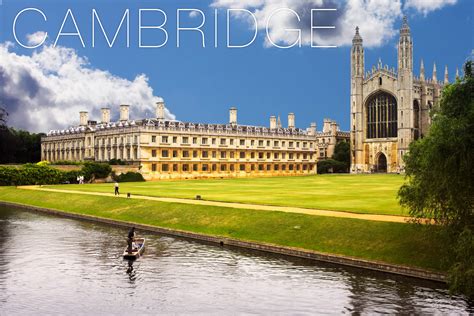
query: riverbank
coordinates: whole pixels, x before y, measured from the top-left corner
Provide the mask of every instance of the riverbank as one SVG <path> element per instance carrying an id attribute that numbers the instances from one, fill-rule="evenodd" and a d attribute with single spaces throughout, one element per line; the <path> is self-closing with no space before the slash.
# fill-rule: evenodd
<path id="1" fill-rule="evenodd" d="M 86 196 L 78 194 L 24 190 L 3 186 L 0 190 L 0 201 L 24 205 L 45 211 L 61 212 L 61 214 L 129 226 L 132 223 L 157 232 L 227 244 L 248 248 L 303 257 L 413 276 L 442 280 L 446 265 L 442 261 L 443 238 L 437 234 L 436 227 L 421 227 L 411 224 L 380 222 L 279 212 L 258 212 L 252 210 L 162 202 L 133 199 L 124 199 L 105 196 Z M 432 233 L 426 234 L 427 228 Z"/>

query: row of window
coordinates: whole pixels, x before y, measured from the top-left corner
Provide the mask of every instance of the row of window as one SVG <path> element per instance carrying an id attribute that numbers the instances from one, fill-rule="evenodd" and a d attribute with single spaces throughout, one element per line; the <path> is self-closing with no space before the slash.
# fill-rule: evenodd
<path id="1" fill-rule="evenodd" d="M 196 164 L 184 164 L 180 165 L 176 164 L 161 164 L 161 172 L 171 172 L 169 171 L 178 172 L 180 171 L 185 172 L 189 172 L 191 171 L 196 172 L 203 171 L 201 172 L 220 171 L 230 171 L 232 172 L 237 170 L 242 171 L 248 171 L 245 164 L 234 165 L 234 164 L 219 164 L 219 168 L 217 164 L 204 164 L 200 165 Z M 293 164 L 288 165 L 282 164 L 283 165 L 275 164 L 274 165 L 268 164 L 267 165 L 261 164 L 256 165 L 251 163 L 250 167 L 250 171 L 306 171 L 311 169 L 311 166 L 307 164 L 302 165 L 298 164 L 293 165 Z M 158 164 L 151 164 L 151 171 L 156 172 L 158 171 Z"/>
<path id="2" fill-rule="evenodd" d="M 127 136 L 115 137 L 103 138 L 99 138 L 96 143 L 99 145 L 113 145 L 131 143 L 133 139 L 133 143 L 137 144 L 138 142 L 138 136 L 136 135 L 129 135 Z"/>
<path id="3" fill-rule="evenodd" d="M 275 153 L 265 152 L 250 152 L 250 158 L 253 159 L 257 158 L 260 159 L 271 159 L 273 156 L 273 159 L 286 159 L 287 153 Z M 161 157 L 164 158 L 178 158 L 179 154 L 177 150 L 169 150 L 165 149 L 161 151 Z M 310 154 L 304 153 L 303 154 L 297 153 L 288 153 L 288 160 L 289 159 L 300 159 L 301 155 L 305 159 L 313 159 L 313 155 L 311 152 Z M 189 158 L 191 157 L 196 158 L 200 157 L 197 150 L 192 151 L 184 150 L 180 153 L 182 158 Z M 201 151 L 201 158 L 210 158 L 208 157 L 217 158 L 218 156 L 218 151 L 213 151 L 209 152 L 210 151 L 205 151 Z M 219 151 L 219 158 L 235 158 L 235 151 Z M 238 156 L 241 160 L 246 158 L 246 152 L 240 151 Z M 151 157 L 157 157 L 158 152 L 155 148 L 151 152 Z"/>
<path id="4" fill-rule="evenodd" d="M 82 147 L 82 141 L 80 140 L 76 140 L 78 141 L 63 142 L 55 143 L 45 143 L 44 148 L 47 149 L 51 150 L 58 149 L 67 149 L 72 148 L 77 149 Z"/>
<path id="5" fill-rule="evenodd" d="M 275 147 L 285 147 L 287 143 L 286 141 L 274 140 L 273 142 L 269 140 L 263 141 L 265 140 L 251 140 L 247 141 L 243 139 L 236 140 L 232 138 L 226 139 L 228 138 L 214 138 L 202 137 L 200 141 L 200 145 L 210 145 L 208 144 L 217 145 L 236 145 L 245 146 L 249 143 L 251 147 L 257 144 L 262 147 L 267 146 L 268 147 L 272 145 Z M 170 136 L 162 135 L 161 138 L 161 143 L 170 144 L 178 144 L 178 136 Z M 288 141 L 288 147 L 300 147 L 300 144 L 302 144 L 302 148 L 308 148 L 308 142 L 311 149 L 313 147 L 313 143 L 304 141 L 303 142 L 297 141 Z M 181 136 L 181 144 L 198 144 L 198 137 Z M 157 136 L 152 134 L 151 138 L 151 142 L 156 144 L 157 140 Z"/>

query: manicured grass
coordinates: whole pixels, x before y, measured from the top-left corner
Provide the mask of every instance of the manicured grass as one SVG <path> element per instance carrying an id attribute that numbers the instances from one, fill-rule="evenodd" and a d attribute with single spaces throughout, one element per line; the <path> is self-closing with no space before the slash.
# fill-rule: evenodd
<path id="1" fill-rule="evenodd" d="M 396 198 L 398 190 L 404 181 L 403 176 L 390 174 L 370 175 L 346 175 L 322 175 L 299 177 L 245 178 L 238 179 L 157 181 L 128 183 L 121 183 L 121 192 L 151 196 L 185 198 L 192 199 L 199 194 L 206 200 L 299 207 L 330 210 L 336 210 L 363 213 L 407 215 L 406 211 L 402 210 Z M 88 184 L 86 185 L 65 185 L 52 187 L 64 189 L 103 192 L 113 192 L 113 184 Z"/>
<path id="2" fill-rule="evenodd" d="M 380 222 L 341 218 L 323 217 L 292 213 L 255 211 L 249 210 L 152 201 L 137 199 L 128 199 L 103 196 L 86 196 L 79 194 L 71 194 L 17 189 L 12 187 L 0 187 L 0 200 L 62 210 L 67 212 L 85 214 L 195 232 L 244 240 L 270 243 L 278 245 L 289 246 L 386 262 L 443 271 L 445 267 L 442 262 L 443 239 L 436 232 L 437 227 L 423 227 L 412 224 Z"/>

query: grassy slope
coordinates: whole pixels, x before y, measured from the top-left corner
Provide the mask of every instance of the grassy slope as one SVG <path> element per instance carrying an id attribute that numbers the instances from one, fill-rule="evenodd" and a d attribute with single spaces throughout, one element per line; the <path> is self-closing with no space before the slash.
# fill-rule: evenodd
<path id="1" fill-rule="evenodd" d="M 97 196 L 85 196 L 77 194 L 70 194 L 23 190 L 10 187 L 0 187 L 0 200 L 8 201 L 57 209 L 69 212 L 86 214 L 195 232 L 296 247 L 381 261 L 438 270 L 444 269 L 441 261 L 441 242 L 435 233 L 427 234 L 423 232 L 424 228 L 409 224 L 389 223 L 340 218 L 322 217 L 299 214 L 276 212 L 258 212 L 250 210 L 203 206 Z M 294 226 L 301 226 L 296 230 Z"/>
<path id="2" fill-rule="evenodd" d="M 193 198 L 198 194 L 207 200 L 288 206 L 333 210 L 338 210 L 362 213 L 389 214 L 407 215 L 407 212 L 402 210 L 396 199 L 397 192 L 404 180 L 402 175 L 385 175 L 323 175 L 300 177 L 283 177 L 239 179 L 158 181 L 141 183 L 121 183 L 121 191 L 141 195 L 184 198 Z M 73 185 L 53 186 L 64 189 L 104 192 L 113 192 L 112 184 L 94 184 L 90 185 Z"/>

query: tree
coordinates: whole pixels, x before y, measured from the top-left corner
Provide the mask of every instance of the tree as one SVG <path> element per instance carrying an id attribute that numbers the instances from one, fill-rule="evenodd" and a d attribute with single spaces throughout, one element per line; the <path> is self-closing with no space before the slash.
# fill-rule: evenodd
<path id="1" fill-rule="evenodd" d="M 45 135 L 42 133 L 36 134 L 21 130 L 16 130 L 12 128 L 0 129 L 0 152 L 3 152 L 0 156 L 0 163 L 19 163 L 38 162 L 41 158 L 41 137 Z"/>
<path id="2" fill-rule="evenodd" d="M 8 115 L 8 114 L 4 108 L 0 107 L 0 129 L 4 129 L 6 127 L 6 123 Z"/>
<path id="3" fill-rule="evenodd" d="M 333 157 L 331 158 L 335 160 L 344 163 L 348 172 L 350 165 L 350 144 L 347 142 L 343 141 L 338 143 L 335 146 Z"/>
<path id="4" fill-rule="evenodd" d="M 472 244 L 474 235 L 474 150 L 474 77 L 472 73 L 472 60 L 465 64 L 465 77 L 444 88 L 439 107 L 435 109 L 432 118 L 432 124 L 428 136 L 411 144 L 409 152 L 405 157 L 407 183 L 402 186 L 399 191 L 399 199 L 401 204 L 409 209 L 410 214 L 416 221 L 425 218 L 431 218 L 446 229 L 453 240 L 452 258 L 455 258 L 449 276 L 452 289 L 463 292 L 470 296 L 474 296 L 474 248 Z"/>
<path id="5" fill-rule="evenodd" d="M 334 173 L 343 173 L 347 172 L 347 167 L 345 163 L 336 160 L 330 159 L 324 159 L 326 160 L 321 160 L 317 162 L 317 174 Z"/>

